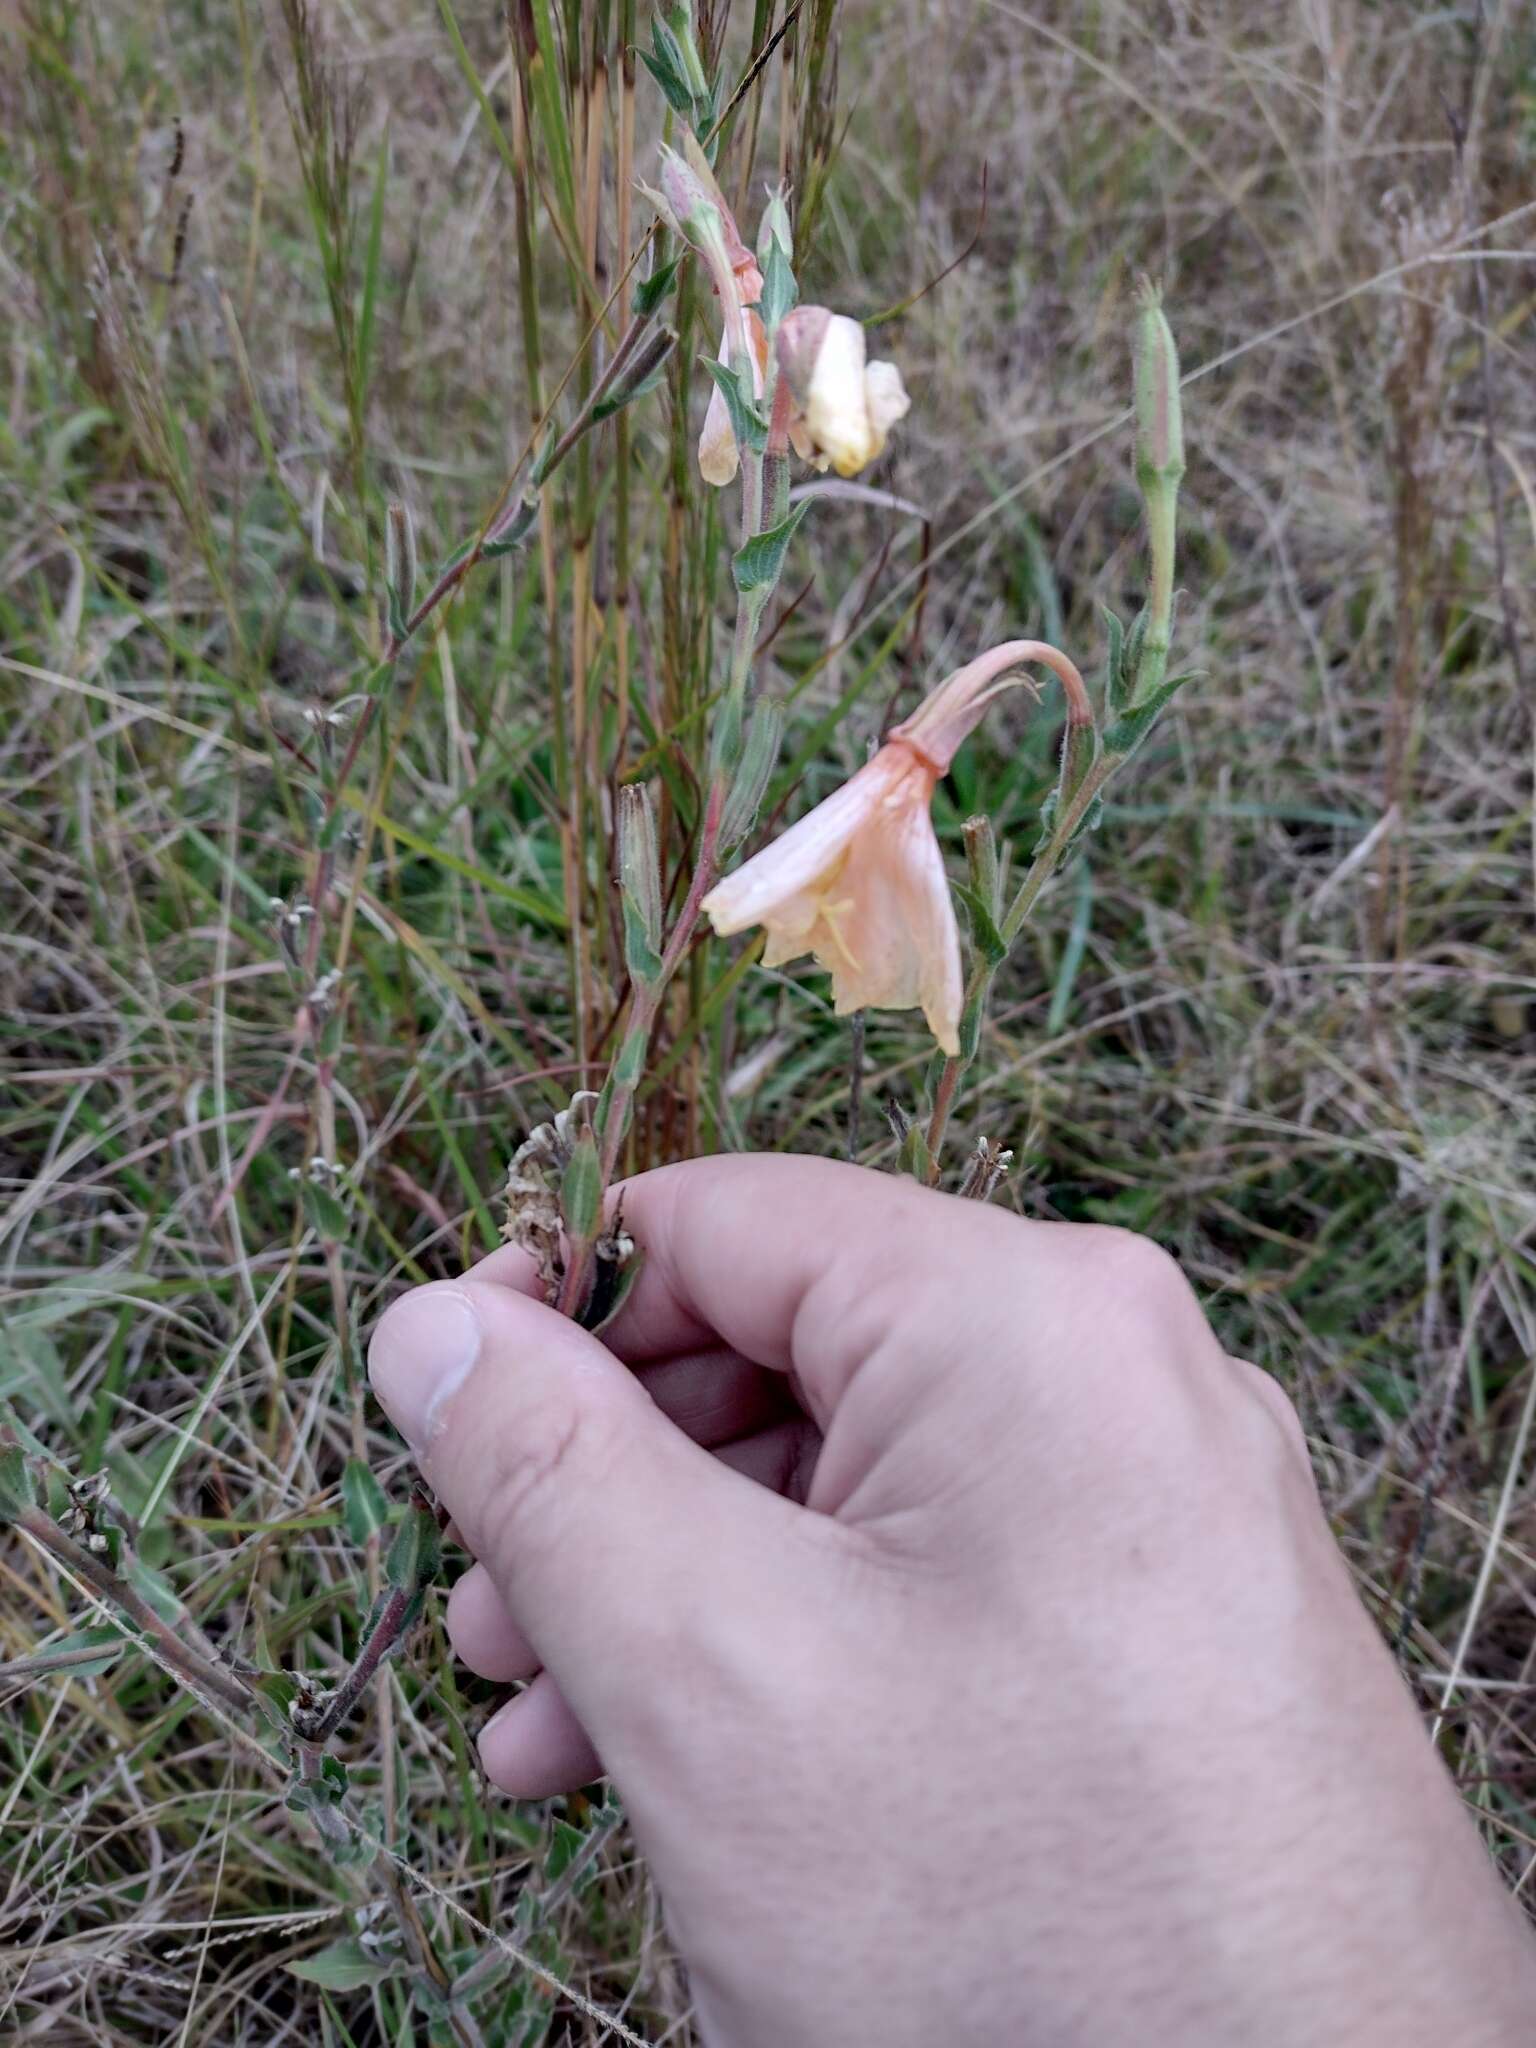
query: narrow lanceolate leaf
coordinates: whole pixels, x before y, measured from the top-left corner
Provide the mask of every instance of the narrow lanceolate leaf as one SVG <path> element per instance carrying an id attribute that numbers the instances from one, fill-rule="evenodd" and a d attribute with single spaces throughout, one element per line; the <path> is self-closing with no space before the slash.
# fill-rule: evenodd
<path id="1" fill-rule="evenodd" d="M 759 589 L 772 589 L 779 581 L 789 543 L 809 507 L 810 500 L 803 500 L 777 525 L 749 539 L 737 552 L 733 559 L 733 574 L 738 591 L 744 594 Z"/>
<path id="2" fill-rule="evenodd" d="M 754 707 L 742 744 L 739 762 L 722 812 L 720 831 L 721 847 L 728 850 L 747 836 L 755 822 L 780 751 L 783 720 L 777 706 L 763 698 Z"/>
<path id="3" fill-rule="evenodd" d="M 953 882 L 952 887 L 965 906 L 970 920 L 973 943 L 990 968 L 997 969 L 1008 957 L 1008 947 L 999 930 L 992 909 L 978 891 L 968 884 Z"/>
<path id="4" fill-rule="evenodd" d="M 595 1233 L 601 1212 L 602 1188 L 601 1166 L 594 1134 L 589 1128 L 580 1135 L 562 1179 L 560 1197 L 562 1217 L 567 1231 L 574 1240 L 589 1241 Z"/>
<path id="5" fill-rule="evenodd" d="M 926 1185 L 932 1176 L 933 1160 L 924 1129 L 920 1122 L 914 1120 L 908 1125 L 901 1144 L 899 1162 L 902 1171 Z"/>
<path id="6" fill-rule="evenodd" d="M 370 1538 L 386 1525 L 388 1518 L 388 1500 L 368 1467 L 361 1459 L 353 1458 L 348 1460 L 343 1472 L 342 1487 L 344 1521 L 350 1540 L 358 1547 L 364 1546 Z"/>
<path id="7" fill-rule="evenodd" d="M 441 1560 L 441 1538 L 436 1517 L 422 1494 L 415 1493 L 397 1532 L 386 1561 L 386 1578 L 392 1587 L 413 1595 L 430 1585 L 436 1578 Z"/>
<path id="8" fill-rule="evenodd" d="M 483 559 L 493 559 L 513 553 L 523 545 L 537 520 L 539 502 L 536 496 L 521 501 L 508 520 L 483 543 L 481 553 Z"/>
<path id="9" fill-rule="evenodd" d="M 777 240 L 770 240 L 763 268 L 763 288 L 759 305 L 760 316 L 770 335 L 798 301 L 798 287 L 787 257 Z"/>
<path id="10" fill-rule="evenodd" d="M 1197 672 L 1189 671 L 1167 680 L 1150 693 L 1144 702 L 1122 712 L 1105 733 L 1104 742 L 1107 751 L 1123 759 L 1134 753 L 1148 735 L 1161 712 L 1172 698 Z"/>
<path id="11" fill-rule="evenodd" d="M 306 1181 L 303 1185 L 303 1203 L 310 1220 L 323 1242 L 343 1243 L 350 1236 L 350 1221 L 345 1207 L 330 1190 L 315 1183 Z"/>
<path id="12" fill-rule="evenodd" d="M 636 286 L 634 292 L 634 310 L 639 317 L 648 318 L 657 311 L 672 288 L 678 271 L 680 259 L 675 258 L 656 269 Z"/>
<path id="13" fill-rule="evenodd" d="M 670 105 L 682 118 L 691 122 L 694 111 L 693 96 L 686 83 L 661 49 L 654 52 L 641 49 L 638 54 Z"/>
<path id="14" fill-rule="evenodd" d="M 661 978 L 663 965 L 662 956 L 651 940 L 643 914 L 632 893 L 626 888 L 621 893 L 626 967 L 632 979 L 649 987 L 657 984 Z"/>
<path id="15" fill-rule="evenodd" d="M 33 1504 L 33 1494 L 23 1450 L 18 1444 L 0 1449 L 0 1527 L 9 1522 Z"/>
<path id="16" fill-rule="evenodd" d="M 1125 662 L 1125 629 L 1117 614 L 1107 606 L 1100 608 L 1107 639 L 1104 697 L 1109 711 L 1119 711 L 1127 704 L 1134 679 L 1134 673 L 1127 670 Z"/>
<path id="17" fill-rule="evenodd" d="M 766 443 L 767 425 L 761 414 L 744 394 L 741 383 L 733 369 L 711 355 L 698 358 L 725 398 L 733 432 L 739 445 L 760 453 Z"/>
<path id="18" fill-rule="evenodd" d="M 313 1956 L 285 1966 L 289 1973 L 299 1979 L 335 1992 L 349 1992 L 378 1985 L 405 1968 L 403 1960 L 381 1959 L 363 1948 L 357 1939 L 349 1937 L 333 1943 Z"/>

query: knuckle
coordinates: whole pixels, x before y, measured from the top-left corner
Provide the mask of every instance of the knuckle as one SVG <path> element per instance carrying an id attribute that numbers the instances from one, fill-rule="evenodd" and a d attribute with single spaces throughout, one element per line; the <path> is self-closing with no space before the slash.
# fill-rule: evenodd
<path id="1" fill-rule="evenodd" d="M 1095 1287 L 1114 1299 L 1142 1311 L 1153 1310 L 1176 1312 L 1194 1299 L 1178 1262 L 1152 1239 L 1118 1226 L 1094 1226 L 1085 1243 Z"/>
<path id="2" fill-rule="evenodd" d="M 1287 1470 L 1301 1469 L 1311 1478 L 1311 1456 L 1304 1429 L 1294 1403 L 1280 1383 L 1264 1370 L 1245 1361 L 1236 1361 L 1242 1366 L 1244 1382 L 1254 1402 L 1264 1443 Z"/>

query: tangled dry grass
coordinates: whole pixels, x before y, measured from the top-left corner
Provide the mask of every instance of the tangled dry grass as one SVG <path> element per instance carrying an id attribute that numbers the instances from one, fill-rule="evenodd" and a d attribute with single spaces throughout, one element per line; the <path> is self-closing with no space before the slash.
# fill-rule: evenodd
<path id="1" fill-rule="evenodd" d="M 1005 1198 L 1032 1214 L 1110 1218 L 1155 1235 L 1186 1263 L 1228 1344 L 1277 1372 L 1297 1398 L 1338 1535 L 1510 1883 L 1527 1894 L 1536 1846 L 1536 1161 L 1533 846 L 1536 30 L 1523 8 L 1176 0 L 1099 8 L 850 3 L 804 9 L 796 66 L 822 66 L 791 130 L 777 79 L 763 106 L 758 175 L 785 151 L 821 196 L 804 275 L 881 324 L 917 401 L 888 468 L 774 622 L 769 654 L 793 710 L 777 805 L 796 809 L 861 759 L 888 706 L 990 639 L 1038 629 L 1096 663 L 1099 603 L 1134 609 L 1142 577 L 1124 414 L 1124 319 L 1138 271 L 1164 279 L 1188 377 L 1181 653 L 1203 671 L 1046 903 L 1006 981 L 957 1123 L 1015 1148 Z M 364 866 L 345 915 L 340 1037 L 320 1051 L 294 1037 L 311 801 L 301 770 L 354 729 L 343 683 L 383 497 L 404 496 L 437 554 L 475 526 L 525 439 L 530 407 L 501 11 L 370 0 L 334 11 L 307 188 L 288 112 L 300 91 L 281 11 L 29 0 L 0 14 L 6 381 L 0 497 L 0 822 L 6 921 L 0 1397 L 74 1474 L 107 1471 L 148 1579 L 215 1639 L 267 1664 L 334 1673 L 351 1650 L 367 1577 L 338 1490 L 350 1456 L 402 1500 L 406 1461 L 358 1390 L 354 1337 L 396 1289 L 493 1243 L 508 1154 L 582 1080 L 591 1049 L 566 1000 L 568 890 L 551 791 L 548 667 L 566 659 L 569 556 L 486 571 L 405 674 L 376 781 L 347 810 Z M 375 1913 L 286 1813 L 268 1764 L 106 1625 L 80 1588 L 19 1538 L 4 1543 L 0 2023 L 16 2040 L 217 2043 L 406 2039 Z M 583 1800 L 515 1810 L 481 1796 L 471 1736 L 491 1693 L 456 1670 L 434 1610 L 349 1740 L 354 1776 L 387 1809 L 403 1887 L 445 1958 L 482 1954 L 498 2042 L 605 2038 L 688 2039 L 687 2001 L 615 1807 Z M 712 984 L 700 1029 L 676 1034 L 636 1135 L 642 1158 L 713 1144 L 841 1150 L 849 1140 L 850 1048 L 813 978 L 740 969 Z M 721 638 L 718 538 L 683 483 L 667 410 L 632 430 L 627 581 L 614 576 L 611 452 L 594 472 L 594 610 L 627 605 L 638 703 Z M 1050 720 L 1009 713 L 958 764 L 938 810 L 949 834 L 974 810 L 1023 840 L 1050 778 Z M 865 1049 L 860 1156 L 890 1163 L 879 1103 L 914 1089 L 926 1049 L 911 1019 L 873 1017 Z M 557 377 L 579 332 L 559 255 L 537 243 L 542 361 Z M 316 245 L 324 178 L 350 177 L 351 254 Z M 361 1943 L 352 1982 L 291 1974 L 342 1936 Z M 361 391 L 336 336 L 363 319 L 371 361 Z M 333 319 L 337 262 L 378 282 Z M 750 22 L 716 23 L 738 69 Z"/>

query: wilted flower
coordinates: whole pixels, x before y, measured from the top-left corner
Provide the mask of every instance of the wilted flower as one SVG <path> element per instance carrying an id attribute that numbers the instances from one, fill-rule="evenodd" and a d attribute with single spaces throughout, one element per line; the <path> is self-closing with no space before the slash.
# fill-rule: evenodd
<path id="1" fill-rule="evenodd" d="M 908 413 L 910 402 L 896 365 L 883 360 L 867 362 L 864 330 L 859 322 L 821 307 L 809 306 L 792 310 L 781 324 L 778 336 L 779 363 L 796 403 L 790 431 L 798 451 L 824 470 L 829 466 L 848 478 L 875 460 L 883 450 L 891 427 Z"/>
<path id="2" fill-rule="evenodd" d="M 809 952 L 832 975 L 834 1006 L 840 1015 L 867 1007 L 920 1008 L 944 1052 L 956 1053 L 963 992 L 959 935 L 942 857 L 929 814 L 934 787 L 1011 672 L 1025 662 L 1043 662 L 1061 678 L 1068 695 L 1070 724 L 1091 724 L 1091 711 L 1083 679 L 1068 658 L 1043 642 L 1015 641 L 996 647 L 950 676 L 846 784 L 710 892 L 702 905 L 722 937 L 761 923 L 767 931 L 764 964 L 775 967 Z"/>
<path id="3" fill-rule="evenodd" d="M 717 383 L 712 390 L 698 446 L 698 461 L 702 478 L 713 486 L 725 486 L 733 481 L 739 469 L 739 451 L 725 395 Z M 762 398 L 767 363 L 767 336 L 756 312 L 749 312 L 744 316 L 754 399 Z M 719 361 L 729 365 L 731 336 L 727 325 L 719 351 Z"/>

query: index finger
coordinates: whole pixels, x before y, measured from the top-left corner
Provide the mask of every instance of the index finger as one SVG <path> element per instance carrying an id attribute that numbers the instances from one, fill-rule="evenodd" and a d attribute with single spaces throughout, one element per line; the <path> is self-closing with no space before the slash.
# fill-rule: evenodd
<path id="1" fill-rule="evenodd" d="M 603 1341 L 632 1366 L 721 1342 L 753 1364 L 795 1374 L 819 1420 L 829 1414 L 853 1369 L 897 1329 L 938 1310 L 950 1341 L 956 1337 L 956 1303 L 966 1304 L 971 1320 L 988 1318 L 990 1305 L 1026 1267 L 1038 1265 L 1042 1226 L 920 1187 L 910 1180 L 827 1159 L 785 1155 L 724 1155 L 663 1167 L 622 1184 L 625 1223 L 645 1255 L 640 1277 Z M 525 1267 L 498 1253 L 480 1272 L 522 1286 Z M 1058 1245 L 1077 1234 L 1068 1225 L 1050 1230 Z"/>

